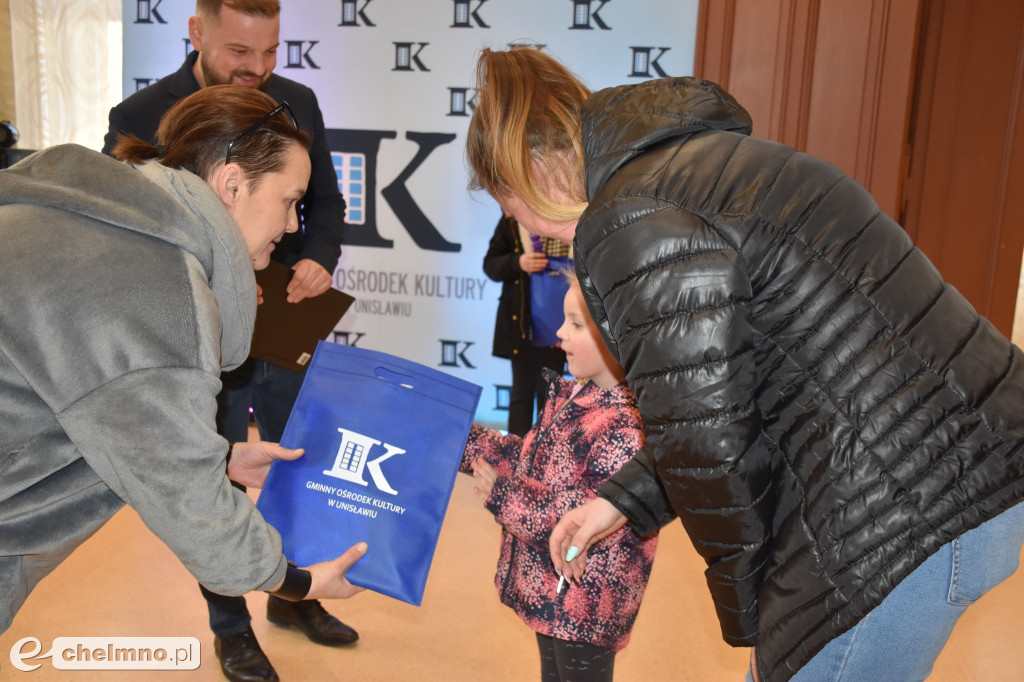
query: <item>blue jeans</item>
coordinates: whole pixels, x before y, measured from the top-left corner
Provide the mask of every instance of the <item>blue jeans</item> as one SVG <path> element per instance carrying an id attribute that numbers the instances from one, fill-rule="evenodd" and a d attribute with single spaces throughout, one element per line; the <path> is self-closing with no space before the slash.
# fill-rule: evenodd
<path id="1" fill-rule="evenodd" d="M 218 397 L 217 427 L 220 434 L 232 442 L 248 440 L 249 410 L 251 406 L 262 441 L 279 442 L 305 375 L 272 364 L 250 358 L 239 368 L 221 375 L 223 387 Z"/>
<path id="2" fill-rule="evenodd" d="M 859 682 L 865 680 L 885 680 L 889 682 L 908 682 L 925 680 L 931 673 L 934 662 L 945 645 L 957 621 L 969 606 L 1016 571 L 1024 538 L 1024 502 L 944 545 L 906 578 L 873 610 L 850 630 L 830 642 L 792 678 L 792 682 Z M 747 682 L 753 682 L 748 671 Z"/>
<path id="3" fill-rule="evenodd" d="M 279 443 L 305 374 L 298 373 L 251 358 L 238 368 L 222 374 L 222 390 L 218 397 L 217 429 L 230 442 L 247 441 L 251 407 L 261 439 Z M 223 637 L 243 632 L 250 626 L 251 618 L 243 596 L 234 597 L 216 594 L 200 586 L 208 605 L 211 629 L 216 636 Z"/>

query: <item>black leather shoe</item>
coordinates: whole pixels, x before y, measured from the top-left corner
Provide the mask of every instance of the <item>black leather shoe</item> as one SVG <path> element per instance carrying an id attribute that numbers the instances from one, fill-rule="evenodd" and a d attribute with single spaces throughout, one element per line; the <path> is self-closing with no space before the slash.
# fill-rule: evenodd
<path id="1" fill-rule="evenodd" d="M 269 596 L 267 606 L 267 620 L 276 625 L 295 628 L 301 631 L 313 642 L 329 646 L 338 646 L 354 643 L 358 638 L 358 633 L 327 612 L 317 600 L 307 600 L 292 602 Z"/>
<path id="2" fill-rule="evenodd" d="M 238 634 L 214 638 L 214 651 L 221 664 L 221 669 L 226 678 L 234 682 L 254 682 L 258 681 L 279 682 L 279 677 L 257 641 L 251 627 Z"/>

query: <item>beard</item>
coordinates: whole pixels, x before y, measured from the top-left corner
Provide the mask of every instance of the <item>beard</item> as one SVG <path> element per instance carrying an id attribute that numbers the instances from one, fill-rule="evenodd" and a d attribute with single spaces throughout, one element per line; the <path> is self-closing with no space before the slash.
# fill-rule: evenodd
<path id="1" fill-rule="evenodd" d="M 213 66 L 206 58 L 204 52 L 200 52 L 199 57 L 200 67 L 206 86 L 232 84 L 236 77 L 255 78 L 256 74 L 244 69 L 240 69 L 227 74 L 216 71 Z M 262 91 L 266 91 L 268 85 L 271 72 L 267 72 L 255 87 Z"/>

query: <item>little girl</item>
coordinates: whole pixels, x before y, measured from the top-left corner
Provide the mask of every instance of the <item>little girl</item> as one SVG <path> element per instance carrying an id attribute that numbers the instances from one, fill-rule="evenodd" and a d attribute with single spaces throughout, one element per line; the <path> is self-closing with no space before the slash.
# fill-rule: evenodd
<path id="1" fill-rule="evenodd" d="M 570 276 L 572 283 L 564 300 L 565 321 L 557 334 L 575 382 L 569 382 L 545 368 L 549 389 L 543 412 L 537 423 L 522 438 L 473 425 L 460 471 L 474 474 L 476 490 L 503 529 L 501 549 L 495 581 L 502 602 L 511 608 L 536 632 L 541 655 L 541 679 L 545 682 L 612 681 L 615 653 L 626 645 L 649 577 L 657 542 L 656 536 L 641 539 L 626 527 L 590 550 L 586 573 L 578 584 L 560 580 L 548 555 L 548 538 L 560 515 L 595 497 L 598 488 L 642 447 L 644 439 L 635 399 L 623 381 L 621 369 L 608 352 L 586 308 L 578 283 Z"/>

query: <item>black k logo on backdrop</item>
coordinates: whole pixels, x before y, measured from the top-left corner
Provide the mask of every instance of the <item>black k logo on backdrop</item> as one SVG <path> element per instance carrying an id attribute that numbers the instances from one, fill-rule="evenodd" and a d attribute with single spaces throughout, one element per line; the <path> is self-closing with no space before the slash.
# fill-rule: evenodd
<path id="1" fill-rule="evenodd" d="M 333 342 L 337 344 L 357 347 L 358 341 L 364 337 L 366 333 L 360 332 L 343 332 L 336 331 L 332 333 L 333 335 Z"/>
<path id="2" fill-rule="evenodd" d="M 440 339 L 442 356 L 440 366 L 453 367 L 458 367 L 463 366 L 472 369 L 476 368 L 468 359 L 465 354 L 469 347 L 475 344 L 471 341 L 464 341 L 446 340 Z M 463 344 L 460 352 L 459 348 L 459 344 Z"/>
<path id="3" fill-rule="evenodd" d="M 165 24 L 167 23 L 159 13 L 157 9 L 163 0 L 156 0 L 156 3 L 151 0 L 137 0 L 137 17 L 134 23 L 138 24 L 143 23 L 150 24 L 154 23 Z"/>
<path id="4" fill-rule="evenodd" d="M 378 231 L 376 203 L 376 179 L 380 146 L 383 140 L 397 138 L 396 131 L 337 129 L 327 129 L 325 133 L 331 152 L 361 156 L 363 209 L 363 224 L 347 224 L 343 244 L 382 248 L 393 248 L 393 241 L 382 237 Z M 455 133 L 433 133 L 406 131 L 406 139 L 417 144 L 417 152 L 407 165 L 392 182 L 382 189 L 380 193 L 411 238 L 420 249 L 445 252 L 460 252 L 461 244 L 447 241 L 416 203 L 406 183 L 434 150 L 456 139 Z"/>
<path id="5" fill-rule="evenodd" d="M 391 70 L 398 71 L 414 71 L 413 63 L 419 71 L 431 71 L 421 60 L 419 56 L 422 51 L 430 43 L 424 42 L 418 43 L 417 49 L 413 52 L 413 42 L 394 42 L 395 48 L 395 67 Z"/>
<path id="6" fill-rule="evenodd" d="M 612 0 L 597 0 L 598 5 L 596 9 L 592 9 L 595 0 L 573 0 L 573 22 L 569 29 L 578 29 L 591 30 L 595 27 L 590 24 L 592 23 L 602 30 L 611 30 L 611 27 L 606 24 L 599 15 L 600 10 Z"/>
<path id="7" fill-rule="evenodd" d="M 450 108 L 447 116 L 469 116 L 475 109 L 477 101 L 475 89 L 463 87 L 448 87 L 449 92 Z M 469 95 L 472 90 L 473 95 Z"/>
<path id="8" fill-rule="evenodd" d="M 302 69 L 306 68 L 317 69 L 322 68 L 314 62 L 310 56 L 310 52 L 319 41 L 314 40 L 306 41 L 299 41 L 290 40 L 285 41 L 287 58 L 285 68 L 293 68 Z M 304 49 L 302 47 L 308 43 L 308 47 Z"/>
<path id="9" fill-rule="evenodd" d="M 480 9 L 488 0 L 477 0 L 476 8 L 472 9 L 472 0 L 453 0 L 454 6 L 454 16 L 452 28 L 472 28 L 476 27 L 485 28 L 491 28 L 488 24 L 483 21 L 479 14 Z"/>
<path id="10" fill-rule="evenodd" d="M 628 77 L 645 78 L 652 78 L 655 74 L 659 77 L 666 77 L 669 75 L 659 65 L 658 61 L 671 47 L 631 47 L 632 53 L 632 71 Z M 651 54 L 652 50 L 660 50 L 655 58 L 651 60 Z M 656 74 L 650 73 L 652 68 Z"/>
<path id="11" fill-rule="evenodd" d="M 502 384 L 494 384 L 495 392 L 495 402 L 494 409 L 509 411 L 511 386 Z"/>
<path id="12" fill-rule="evenodd" d="M 363 25 L 371 27 L 377 26 L 368 17 L 365 13 L 366 7 L 374 0 L 365 0 L 361 8 L 358 7 L 358 0 L 341 0 L 342 9 L 340 26 L 353 26 L 357 27 Z"/>

